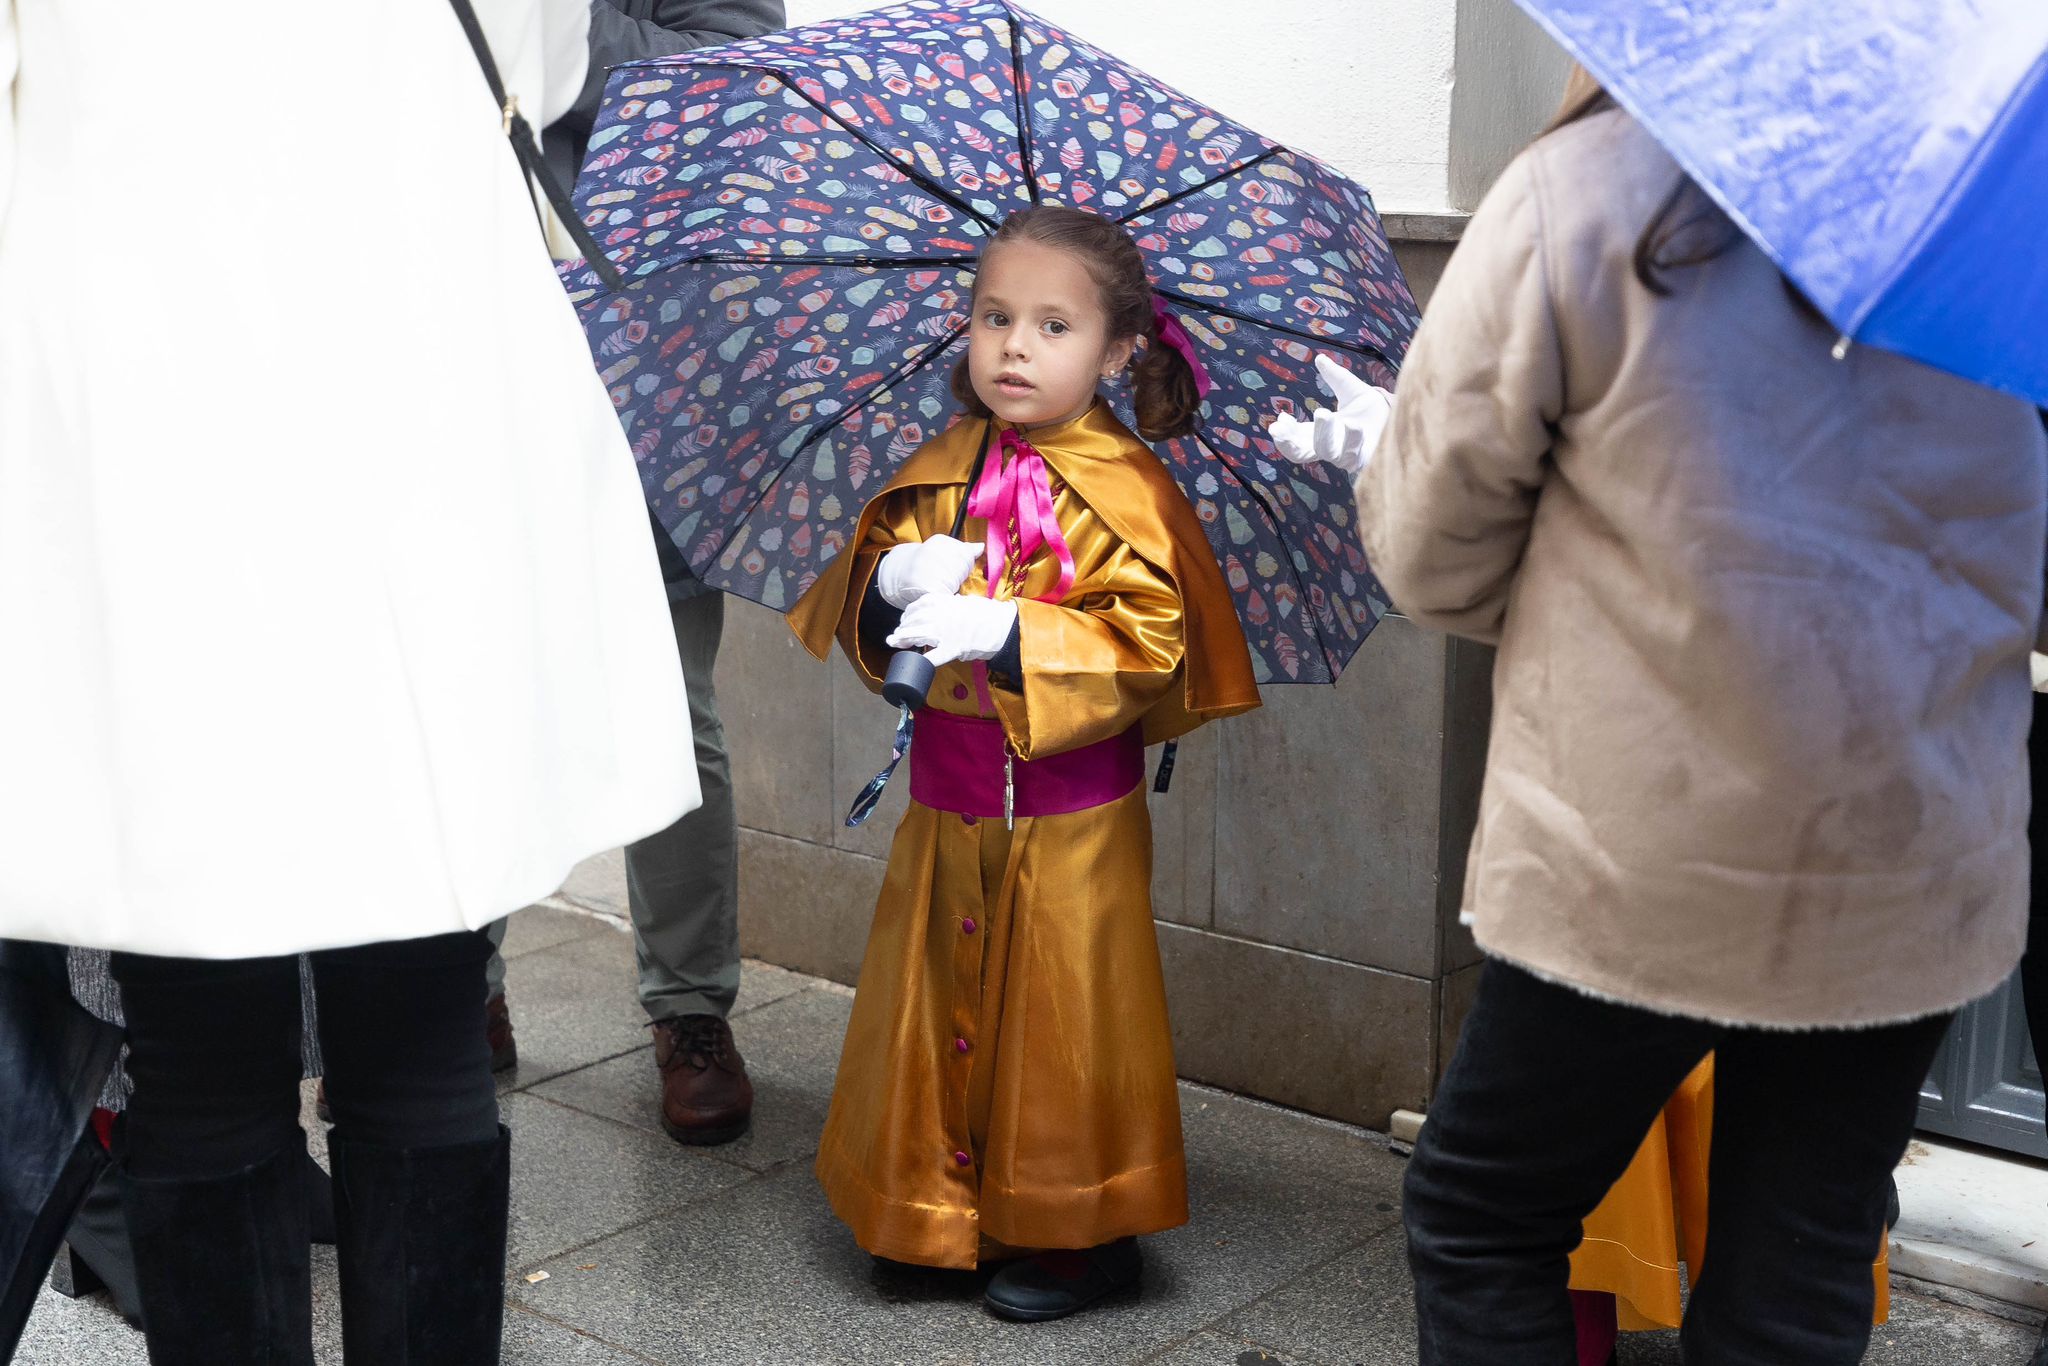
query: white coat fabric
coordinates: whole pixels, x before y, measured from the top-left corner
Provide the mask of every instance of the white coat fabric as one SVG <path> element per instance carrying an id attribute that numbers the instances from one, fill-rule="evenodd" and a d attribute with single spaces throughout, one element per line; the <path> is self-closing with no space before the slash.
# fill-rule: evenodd
<path id="1" fill-rule="evenodd" d="M 0 0 L 0 683 L 0 935 L 197 958 L 260 956 L 476 928 L 556 889 L 578 859 L 664 827 L 699 801 L 685 700 L 659 571 L 632 459 L 563 291 L 471 49 L 445 0 L 368 0 L 342 7 L 217 0 L 201 5 Z M 476 0 L 509 86 L 536 127 L 575 96 L 583 76 L 587 0 Z"/>

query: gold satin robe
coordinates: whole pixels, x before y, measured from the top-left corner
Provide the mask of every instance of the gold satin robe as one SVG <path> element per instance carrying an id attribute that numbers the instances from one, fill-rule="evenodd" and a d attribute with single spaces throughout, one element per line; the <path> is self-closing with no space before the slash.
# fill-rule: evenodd
<path id="1" fill-rule="evenodd" d="M 835 1210 L 870 1253 L 906 1262 L 963 1269 L 1010 1250 L 1084 1247 L 1176 1226 L 1187 1219 L 1185 1170 L 1170 1032 L 1150 901 L 1151 839 L 1144 784 L 1119 799 L 1082 811 L 1005 822 L 937 811 L 913 801 L 895 837 L 815 1169 Z M 1063 753 L 1143 725 L 1148 744 L 1258 703 L 1245 647 L 1225 585 L 1192 510 L 1152 453 L 1100 403 L 1080 420 L 1030 433 L 1052 474 L 1057 518 L 1075 559 L 1076 579 L 1060 603 L 1037 601 L 1059 577 L 1051 553 L 1040 551 L 1018 593 L 1023 691 L 989 688 L 995 713 L 1020 759 Z M 970 418 L 925 446 L 867 508 L 851 546 L 791 614 L 793 627 L 815 654 L 837 636 L 868 686 L 878 689 L 888 658 L 859 642 L 856 621 L 878 559 L 891 547 L 950 531 L 987 424 Z M 941 667 L 928 705 L 960 715 L 981 714 L 973 665 Z M 985 593 L 979 569 L 962 591 Z M 962 536 L 977 539 L 983 523 L 970 519 Z"/>

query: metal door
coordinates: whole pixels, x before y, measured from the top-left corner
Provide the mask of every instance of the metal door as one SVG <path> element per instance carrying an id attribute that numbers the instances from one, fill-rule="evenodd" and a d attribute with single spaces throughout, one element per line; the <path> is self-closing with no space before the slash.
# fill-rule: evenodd
<path id="1" fill-rule="evenodd" d="M 1918 1125 L 1924 1130 L 2035 1157 L 2048 1157 L 2048 1132 L 2044 1132 L 2044 1085 L 2041 1067 L 2032 1047 L 2018 976 L 2013 977 L 1995 994 L 1961 1011 L 1944 1042 L 1922 1091 Z"/>

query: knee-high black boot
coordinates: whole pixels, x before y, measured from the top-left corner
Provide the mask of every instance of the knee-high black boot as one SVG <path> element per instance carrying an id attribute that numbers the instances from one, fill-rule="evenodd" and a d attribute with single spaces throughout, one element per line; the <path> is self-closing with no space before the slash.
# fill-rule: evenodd
<path id="1" fill-rule="evenodd" d="M 500 1359 L 509 1194 L 509 1134 L 501 1127 L 495 1140 L 406 1150 L 358 1144 L 330 1134 L 335 1200 L 345 1357 L 350 1366 L 496 1366 Z"/>
<path id="2" fill-rule="evenodd" d="M 104 1288 L 116 1310 L 134 1329 L 144 1328 L 125 1210 L 126 1173 L 118 1164 L 108 1169 L 100 1178 L 74 1218 L 52 1270 L 50 1285 L 59 1293 L 74 1300 Z M 298 1165 L 307 1204 L 311 1242 L 331 1246 L 335 1240 L 333 1207 L 329 1179 L 308 1152 L 298 1151 Z"/>
<path id="3" fill-rule="evenodd" d="M 128 1174 L 123 1199 L 152 1366 L 312 1366 L 309 1230 L 301 1167 L 306 1155 L 301 1140 L 240 1171 L 222 1177 L 157 1179 Z"/>

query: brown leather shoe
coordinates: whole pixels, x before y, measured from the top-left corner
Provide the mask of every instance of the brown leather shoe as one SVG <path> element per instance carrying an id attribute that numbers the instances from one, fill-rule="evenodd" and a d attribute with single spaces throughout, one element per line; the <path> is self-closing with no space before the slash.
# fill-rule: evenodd
<path id="1" fill-rule="evenodd" d="M 501 992 L 489 998 L 486 1004 L 486 1035 L 491 1050 L 490 1069 L 494 1074 L 517 1068 L 518 1054 L 514 1031 L 505 995 Z"/>
<path id="2" fill-rule="evenodd" d="M 662 1076 L 662 1125 L 676 1142 L 694 1146 L 720 1145 L 737 1139 L 749 1129 L 754 1090 L 726 1021 L 712 1014 L 693 1014 L 654 1022 L 655 1060 Z"/>

